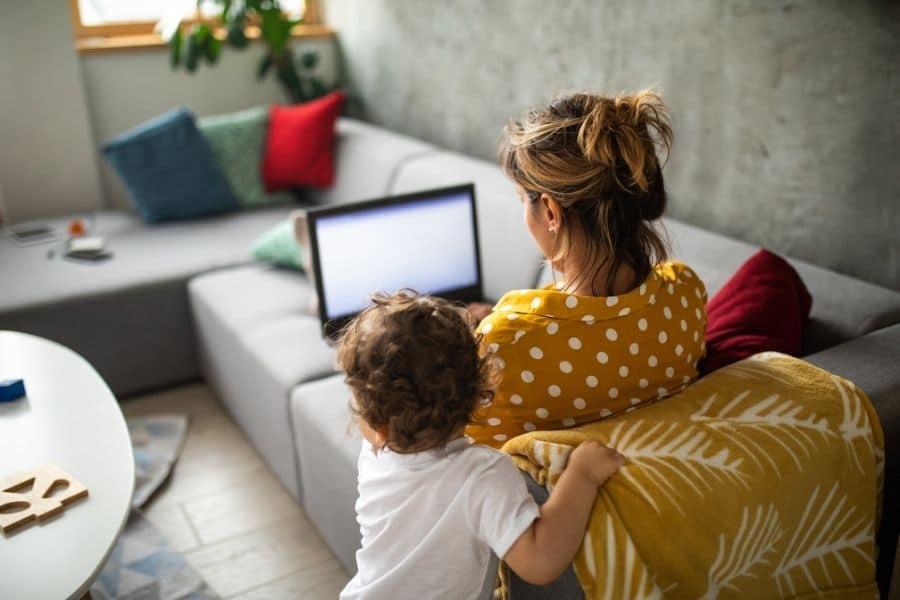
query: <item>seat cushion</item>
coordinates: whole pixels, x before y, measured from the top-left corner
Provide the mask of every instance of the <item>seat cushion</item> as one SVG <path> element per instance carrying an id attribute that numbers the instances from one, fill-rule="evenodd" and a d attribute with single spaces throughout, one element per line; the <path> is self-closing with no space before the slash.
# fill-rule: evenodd
<path id="1" fill-rule="evenodd" d="M 299 488 L 288 408 L 290 391 L 300 382 L 323 377 L 334 372 L 334 352 L 322 338 L 318 318 L 306 312 L 312 290 L 305 276 L 298 272 L 262 265 L 250 265 L 206 274 L 190 280 L 188 288 L 205 375 L 237 422 L 288 490 L 299 499 Z"/>
<path id="2" fill-rule="evenodd" d="M 336 126 L 335 157 L 335 179 L 330 187 L 305 190 L 304 196 L 315 204 L 337 204 L 379 198 L 389 194 L 390 183 L 394 178 L 399 167 L 412 157 L 435 152 L 435 148 L 427 143 L 353 119 L 339 119 Z"/>
<path id="3" fill-rule="evenodd" d="M 355 552 L 360 546 L 361 538 L 355 512 L 355 503 L 358 496 L 357 483 L 357 465 L 361 444 L 360 434 L 351 424 L 351 415 L 349 407 L 350 391 L 343 380 L 343 375 L 337 375 L 298 386 L 292 393 L 290 405 L 302 482 L 304 508 L 326 542 L 350 574 L 356 572 Z"/>
<path id="4" fill-rule="evenodd" d="M 522 206 L 512 182 L 506 178 L 495 164 L 450 152 L 439 152 L 409 160 L 401 166 L 390 189 L 391 195 L 473 182 L 475 186 L 479 242 L 485 295 L 495 301 L 512 289 L 527 288 L 532 286 L 541 264 L 541 255 L 526 229 L 522 215 Z"/>
<path id="5" fill-rule="evenodd" d="M 46 337 L 70 347 L 90 361 L 119 397 L 196 378 L 199 372 L 185 282 L 195 274 L 249 262 L 251 245 L 260 234 L 289 215 L 291 207 L 275 207 L 147 227 L 134 215 L 121 212 L 98 213 L 89 219 L 90 232 L 104 237 L 114 257 L 102 263 L 78 263 L 59 256 L 59 244 L 20 246 L 7 237 L 0 235 L 0 279 L 7 283 L 0 294 L 0 329 L 14 329 Z M 66 218 L 47 221 L 59 231 L 65 231 Z M 55 256 L 48 260 L 48 252 L 56 252 Z"/>

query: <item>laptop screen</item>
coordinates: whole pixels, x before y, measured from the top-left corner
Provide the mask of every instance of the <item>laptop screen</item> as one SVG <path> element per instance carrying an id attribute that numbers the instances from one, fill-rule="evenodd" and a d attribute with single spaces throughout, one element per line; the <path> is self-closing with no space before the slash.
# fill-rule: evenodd
<path id="1" fill-rule="evenodd" d="M 445 296 L 461 300 L 480 299 L 481 288 L 473 187 L 469 185 L 313 211 L 309 213 L 310 235 L 317 278 L 321 316 L 323 323 L 351 317 L 370 304 L 369 296 L 376 291 L 393 292 L 402 288 L 411 288 L 421 293 Z"/>

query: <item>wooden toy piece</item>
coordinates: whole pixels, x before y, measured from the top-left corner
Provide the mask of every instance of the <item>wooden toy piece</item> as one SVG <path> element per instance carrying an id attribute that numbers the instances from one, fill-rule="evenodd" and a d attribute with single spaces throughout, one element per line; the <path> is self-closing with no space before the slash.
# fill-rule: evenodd
<path id="1" fill-rule="evenodd" d="M 19 527 L 35 520 L 44 520 L 60 512 L 71 502 L 88 495 L 88 489 L 56 465 L 44 465 L 0 480 L 0 529 L 5 534 Z"/>

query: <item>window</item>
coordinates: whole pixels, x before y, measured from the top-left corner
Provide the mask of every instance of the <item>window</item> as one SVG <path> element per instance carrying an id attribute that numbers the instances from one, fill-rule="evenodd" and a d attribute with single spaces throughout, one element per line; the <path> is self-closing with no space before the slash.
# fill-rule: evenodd
<path id="1" fill-rule="evenodd" d="M 192 22 L 214 19 L 222 8 L 213 0 L 202 0 L 198 6 L 197 0 L 69 0 L 72 17 L 76 48 L 83 52 L 122 48 L 161 46 L 165 43 L 154 29 L 161 20 Z M 296 28 L 294 36 L 331 36 L 331 31 L 320 24 L 318 13 L 318 0 L 278 0 L 281 7 L 291 16 L 304 17 L 304 23 Z"/>
<path id="2" fill-rule="evenodd" d="M 166 0 L 121 2 L 123 0 L 77 0 L 82 26 L 93 26 L 120 23 L 149 22 L 157 22 L 165 18 L 194 18 L 198 10 L 197 3 L 193 0 Z M 305 2 L 301 0 L 280 0 L 279 3 L 284 11 L 293 16 L 302 16 Z M 220 8 L 216 1 L 204 0 L 199 5 L 199 12 L 202 17 L 211 18 L 219 14 Z"/>

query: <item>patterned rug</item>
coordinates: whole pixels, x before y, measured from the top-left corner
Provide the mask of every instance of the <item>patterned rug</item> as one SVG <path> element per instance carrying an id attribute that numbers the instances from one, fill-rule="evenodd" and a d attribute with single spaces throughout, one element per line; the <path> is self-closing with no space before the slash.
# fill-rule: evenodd
<path id="1" fill-rule="evenodd" d="M 158 415 L 143 417 L 130 417 L 126 419 L 132 441 L 136 466 L 136 480 L 132 512 L 118 541 L 91 590 L 92 597 L 96 600 L 118 599 L 131 600 L 210 600 L 218 598 L 196 571 L 190 566 L 181 554 L 172 550 L 165 539 L 141 513 L 139 509 L 165 481 L 180 453 L 188 429 L 188 417 L 184 415 Z"/>

